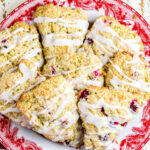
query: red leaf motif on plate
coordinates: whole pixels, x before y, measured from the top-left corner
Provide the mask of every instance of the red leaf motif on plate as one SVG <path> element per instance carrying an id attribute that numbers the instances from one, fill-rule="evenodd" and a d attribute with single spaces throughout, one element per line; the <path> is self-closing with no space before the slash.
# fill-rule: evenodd
<path id="1" fill-rule="evenodd" d="M 2 115 L 0 113 L 0 138 L 2 142 L 5 147 L 11 150 L 15 150 L 13 149 L 11 147 L 12 144 L 14 149 L 15 146 L 16 149 L 23 150 L 42 150 L 41 148 L 37 146 L 37 144 L 32 141 L 28 140 L 27 141 L 24 137 L 20 137 L 18 138 L 17 136 L 18 132 L 18 128 L 16 127 L 12 127 L 11 121 Z"/>
<path id="2" fill-rule="evenodd" d="M 149 139 L 147 138 L 150 138 L 150 100 L 148 100 L 148 103 L 144 108 L 141 123 L 142 121 L 142 126 L 138 127 L 133 127 L 132 132 L 133 130 L 133 134 L 132 135 L 128 135 L 125 139 L 121 141 L 120 146 L 121 147 L 120 150 L 128 150 L 132 148 L 137 150 L 141 150 L 144 145 L 145 144 L 146 144 Z M 142 143 L 144 144 L 141 144 Z"/>

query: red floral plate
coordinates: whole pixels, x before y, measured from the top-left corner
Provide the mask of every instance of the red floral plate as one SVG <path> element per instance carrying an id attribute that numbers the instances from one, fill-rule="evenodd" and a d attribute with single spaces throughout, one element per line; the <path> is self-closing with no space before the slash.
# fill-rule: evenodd
<path id="1" fill-rule="evenodd" d="M 119 0 L 29 0 L 24 3 L 17 8 L 11 13 L 10 13 L 8 17 L 3 20 L 0 25 L 0 31 L 10 26 L 17 21 L 25 21 L 28 23 L 32 23 L 32 18 L 34 11 L 37 6 L 42 5 L 49 3 L 52 3 L 56 5 L 71 7 L 77 7 L 82 9 L 86 11 L 89 17 L 89 21 L 93 21 L 100 15 L 112 16 L 116 19 L 122 24 L 129 26 L 132 30 L 138 33 L 142 40 L 145 48 L 145 55 L 150 56 L 150 25 L 133 9 L 130 6 Z M 12 150 L 68 150 L 73 148 L 65 147 L 61 145 L 53 143 L 39 135 L 35 133 L 30 130 L 23 128 L 13 123 L 1 114 L 0 117 L 0 141 L 7 149 Z M 112 143 L 110 148 L 109 146 L 107 150 L 141 150 L 144 146 L 150 139 L 150 99 L 144 107 L 143 106 L 143 111 L 138 115 L 136 119 L 131 122 L 124 130 L 122 135 L 118 139 L 119 143 Z"/>

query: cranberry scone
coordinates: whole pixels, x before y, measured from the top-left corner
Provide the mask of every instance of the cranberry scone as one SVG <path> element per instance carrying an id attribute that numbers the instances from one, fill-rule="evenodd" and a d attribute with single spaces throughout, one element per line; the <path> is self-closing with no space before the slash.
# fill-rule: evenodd
<path id="1" fill-rule="evenodd" d="M 23 59 L 27 59 L 31 61 L 39 68 L 43 65 L 43 59 L 41 45 L 39 41 L 39 37 L 35 26 L 33 25 L 29 25 L 24 22 L 17 22 L 9 28 L 2 31 L 0 31 L 0 73 L 0 77 L 7 73 L 12 71 L 15 70 L 18 63 L 20 61 Z"/>
<path id="2" fill-rule="evenodd" d="M 42 41 L 44 49 L 45 58 L 48 59 L 57 55 L 69 52 L 74 52 L 83 44 L 83 40 L 87 31 L 88 27 L 88 18 L 87 16 L 82 10 L 74 8 L 73 9 L 64 7 L 56 6 L 52 4 L 51 4 L 46 5 L 37 7 L 36 11 L 34 15 L 34 20 L 36 23 L 40 33 L 42 36 Z"/>
<path id="3" fill-rule="evenodd" d="M 115 52 L 120 51 L 127 51 L 132 53 L 136 53 L 144 50 L 142 41 L 141 40 L 137 33 L 133 32 L 130 28 L 124 25 L 122 25 L 116 20 L 115 19 L 108 16 L 100 16 L 95 22 L 90 30 L 87 35 L 83 47 L 80 49 L 78 50 L 83 51 L 91 52 L 97 55 L 101 58 L 103 64 L 105 65 L 107 62 L 109 58 L 113 56 Z"/>
<path id="4" fill-rule="evenodd" d="M 0 78 L 0 112 L 18 124 L 23 125 L 21 126 L 31 127 L 23 116 L 20 111 L 16 106 L 16 104 L 21 94 L 26 91 L 32 88 L 44 80 L 45 80 L 45 77 L 40 76 L 40 74 L 37 70 L 37 66 L 33 63 L 28 60 L 24 59 L 23 59 L 19 62 L 18 69 L 6 74 Z"/>
<path id="5" fill-rule="evenodd" d="M 120 90 L 111 90 L 105 87 L 101 88 L 92 86 L 89 86 L 81 91 L 78 96 L 79 101 L 78 106 L 80 115 L 83 122 L 83 126 L 85 130 L 84 141 L 84 145 L 86 150 L 106 150 L 111 143 L 113 142 L 117 142 L 117 138 L 121 133 L 127 127 L 129 122 L 134 120 L 139 112 L 141 112 L 142 108 L 146 103 L 149 98 L 150 100 L 150 94 L 142 92 L 140 93 L 133 93 L 127 92 Z"/>
<path id="6" fill-rule="evenodd" d="M 55 76 L 57 77 L 52 77 L 46 80 L 39 85 L 33 89 L 32 89 L 21 96 L 20 100 L 17 104 L 18 107 L 24 115 L 28 120 L 33 129 L 34 130 L 43 135 L 49 139 L 55 142 L 59 142 L 70 145 L 70 146 L 77 147 L 82 143 L 82 139 L 83 135 L 82 134 L 81 125 L 79 121 L 79 116 L 77 110 L 77 99 L 74 92 L 72 87 L 69 81 L 68 81 L 62 76 Z"/>
<path id="7" fill-rule="evenodd" d="M 112 60 L 109 60 L 108 69 L 105 80 L 107 86 L 118 90 L 122 89 L 123 90 L 134 92 L 139 91 L 150 92 L 150 65 L 146 58 L 144 53 L 130 54 L 132 53 L 126 52 L 117 52 Z"/>
<path id="8" fill-rule="evenodd" d="M 46 76 L 56 76 L 61 74 L 62 75 L 73 83 L 74 88 L 78 90 L 85 87 L 86 86 L 91 85 L 100 86 L 100 88 L 103 84 L 102 65 L 100 60 L 99 57 L 93 54 L 88 54 L 84 52 L 80 52 L 76 53 L 70 53 L 57 56 L 49 60 L 45 66 L 44 65 L 43 74 Z"/>

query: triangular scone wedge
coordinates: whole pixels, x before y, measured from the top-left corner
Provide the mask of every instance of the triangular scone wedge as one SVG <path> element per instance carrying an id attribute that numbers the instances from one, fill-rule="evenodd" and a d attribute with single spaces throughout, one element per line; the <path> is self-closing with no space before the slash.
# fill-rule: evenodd
<path id="1" fill-rule="evenodd" d="M 82 48 L 81 47 L 80 51 L 87 51 L 88 53 L 91 52 L 97 55 L 101 58 L 103 64 L 106 64 L 109 58 L 113 56 L 115 52 L 120 51 L 127 51 L 135 54 L 136 53 L 144 50 L 143 44 L 140 37 L 139 37 L 137 33 L 134 32 L 128 27 L 119 23 L 118 21 L 111 17 L 107 16 L 100 16 L 94 23 L 92 27 L 88 33 L 85 41 Z"/>
<path id="2" fill-rule="evenodd" d="M 45 58 L 48 59 L 57 55 L 69 52 L 74 52 L 83 44 L 83 40 L 88 29 L 88 19 L 87 14 L 85 14 L 82 10 L 74 8 L 73 9 L 64 7 L 56 6 L 52 4 L 48 4 L 48 5 L 41 6 L 37 7 L 37 8 L 34 15 L 34 20 L 36 23 L 38 27 L 39 31 L 42 36 L 42 41 L 44 49 Z"/>
<path id="3" fill-rule="evenodd" d="M 52 77 L 46 80 L 39 85 L 33 89 L 32 89 L 21 96 L 20 100 L 17 104 L 18 107 L 27 119 L 35 131 L 43 135 L 52 141 L 56 142 L 60 142 L 72 146 L 77 147 L 82 143 L 82 139 L 83 135 L 82 134 L 81 125 L 79 122 L 79 116 L 77 110 L 77 99 L 71 85 L 70 84 L 66 79 L 61 76 L 56 76 L 58 77 Z"/>
<path id="4" fill-rule="evenodd" d="M 61 74 L 62 75 L 67 79 L 71 81 L 72 81 L 73 84 L 76 90 L 77 88 L 78 90 L 90 85 L 101 86 L 99 87 L 103 86 L 102 63 L 101 65 L 101 62 L 97 55 L 92 54 L 88 54 L 84 52 L 80 52 L 76 53 L 70 53 L 61 55 L 53 58 L 48 61 L 43 70 L 43 74 L 47 76 L 56 76 Z"/>
<path id="5" fill-rule="evenodd" d="M 20 60 L 25 59 L 27 59 L 35 63 L 33 64 L 36 65 L 39 70 L 41 66 L 42 66 L 44 61 L 43 58 L 41 45 L 39 41 L 39 36 L 35 26 L 33 25 L 29 25 L 24 22 L 17 22 L 9 28 L 6 29 L 2 31 L 0 31 L 0 72 L 0 77 L 8 72 L 11 72 L 16 69 L 17 66 Z"/>
<path id="6" fill-rule="evenodd" d="M 132 92 L 142 91 L 146 92 L 150 92 L 150 69 L 149 62 L 144 55 L 140 53 L 132 54 L 128 52 L 117 52 L 112 60 L 109 61 L 108 65 L 108 69 L 105 80 L 107 86 L 118 90 L 124 90 Z"/>
<path id="7" fill-rule="evenodd" d="M 104 150 L 108 148 L 106 147 L 114 141 L 118 137 L 125 127 L 128 127 L 128 123 L 134 119 L 138 113 L 142 110 L 142 106 L 150 99 L 150 94 L 146 93 L 131 93 L 119 90 L 111 90 L 105 87 L 101 88 L 92 86 L 89 86 L 81 91 L 78 96 L 79 101 L 78 105 L 80 116 L 83 122 L 83 126 L 85 130 L 84 141 L 84 145 L 86 150 Z"/>
<path id="8" fill-rule="evenodd" d="M 37 66 L 35 66 L 33 62 L 32 62 L 28 60 L 24 59 L 20 61 L 18 67 L 17 65 L 17 69 L 11 72 L 6 74 L 0 78 L 0 112 L 18 124 L 26 127 L 30 127 L 30 126 L 27 121 L 16 106 L 16 104 L 21 94 L 28 90 L 32 88 L 44 80 L 45 80 L 45 77 L 42 77 L 38 71 L 37 70 Z"/>

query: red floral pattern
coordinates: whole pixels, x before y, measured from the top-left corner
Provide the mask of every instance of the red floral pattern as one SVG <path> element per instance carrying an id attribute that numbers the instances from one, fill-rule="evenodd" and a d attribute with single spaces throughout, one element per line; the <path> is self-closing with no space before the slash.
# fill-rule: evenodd
<path id="1" fill-rule="evenodd" d="M 120 0 L 66 0 L 27 0 L 29 1 L 21 5 L 17 8 L 5 19 L 3 21 L 0 25 L 0 30 L 1 30 L 12 25 L 14 22 L 19 21 L 25 21 L 28 23 L 32 20 L 34 11 L 35 10 L 37 6 L 42 5 L 49 3 L 53 3 L 53 4 L 61 6 L 65 5 L 81 8 L 85 10 L 96 10 L 98 11 L 102 9 L 105 11 L 105 15 L 108 16 L 112 16 L 116 19 L 122 24 L 129 26 L 132 30 L 138 33 L 138 34 L 141 38 L 144 44 L 145 52 L 147 55 L 150 51 L 150 27 L 148 23 L 133 9 L 131 7 L 124 3 Z M 143 112 L 142 121 L 141 119 L 142 126 L 137 128 L 138 127 L 133 127 L 132 132 L 133 130 L 133 134 L 126 137 L 126 139 L 122 140 L 120 144 L 120 150 L 128 150 L 133 149 L 140 150 L 149 139 L 150 141 L 150 101 L 149 99 L 147 106 L 146 105 Z M 6 118 L 4 116 L 0 115 L 0 140 L 4 146 L 8 147 L 11 150 L 15 150 L 11 148 L 12 144 L 14 147 L 19 149 L 22 150 L 42 150 L 34 142 L 27 140 L 26 141 L 24 137 L 18 138 L 17 135 L 18 130 L 16 127 L 12 127 L 12 125 L 10 121 Z"/>
<path id="2" fill-rule="evenodd" d="M 37 144 L 31 141 L 27 140 L 23 137 L 19 138 L 17 137 L 18 129 L 17 127 L 12 127 L 11 121 L 2 115 L 0 113 L 0 140 L 3 145 L 10 150 L 16 150 L 14 149 L 23 150 L 42 150 L 41 148 L 37 146 Z M 12 146 L 13 144 L 13 148 Z"/>
<path id="3" fill-rule="evenodd" d="M 125 139 L 121 141 L 120 146 L 121 147 L 120 150 L 130 150 L 132 148 L 137 150 L 141 150 L 144 144 L 143 145 L 140 143 L 146 143 L 149 139 L 150 141 L 150 100 L 149 100 L 147 105 L 144 108 L 142 117 L 141 122 L 142 122 L 142 126 L 138 127 L 133 127 L 132 130 L 133 134 L 132 135 L 128 135 Z"/>

